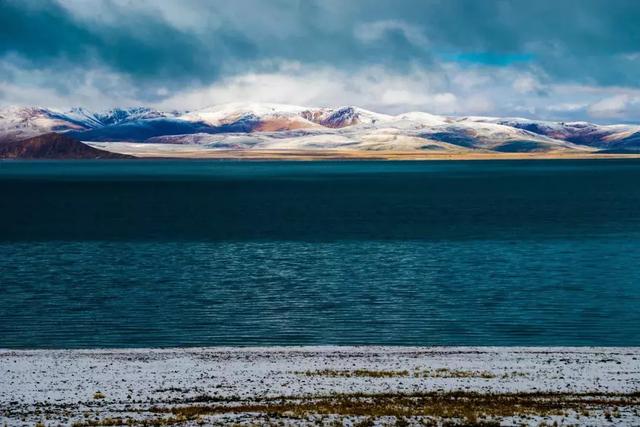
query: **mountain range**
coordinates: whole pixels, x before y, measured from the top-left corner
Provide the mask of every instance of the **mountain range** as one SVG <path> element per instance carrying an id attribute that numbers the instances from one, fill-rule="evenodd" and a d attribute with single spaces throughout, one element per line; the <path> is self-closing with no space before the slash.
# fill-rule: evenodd
<path id="1" fill-rule="evenodd" d="M 104 112 L 95 112 L 80 108 L 63 111 L 39 107 L 11 107 L 0 109 L 0 144 L 55 132 L 86 142 L 101 143 L 101 147 L 107 147 L 109 142 L 196 145 L 212 149 L 237 150 L 323 150 L 406 151 L 446 152 L 543 153 L 591 153 L 595 152 L 614 153 L 640 152 L 640 125 L 602 125 L 585 122 L 561 122 L 514 118 L 467 116 L 458 117 L 435 115 L 423 112 L 411 112 L 395 115 L 381 114 L 353 106 L 330 108 L 315 108 L 278 104 L 252 103 L 233 103 L 192 111 L 162 111 L 144 107 L 112 109 Z"/>

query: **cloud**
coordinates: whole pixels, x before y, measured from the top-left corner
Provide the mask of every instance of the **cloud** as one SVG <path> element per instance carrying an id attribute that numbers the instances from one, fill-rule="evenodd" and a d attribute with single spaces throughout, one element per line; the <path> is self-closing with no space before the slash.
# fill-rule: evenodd
<path id="1" fill-rule="evenodd" d="M 388 0 L 238 0 L 229 3 L 204 0 L 94 0 L 35 1 L 0 0 L 0 104 L 21 103 L 109 106 L 123 102 L 174 106 L 209 104 L 234 97 L 238 100 L 258 98 L 293 103 L 357 104 L 362 102 L 379 110 L 422 109 L 450 114 L 522 114 L 544 117 L 638 120 L 636 94 L 640 87 L 640 30 L 640 2 L 629 0 L 606 2 L 598 0 L 541 0 L 536 2 L 409 0 L 399 2 Z"/>
<path id="2" fill-rule="evenodd" d="M 354 31 L 356 38 L 366 43 L 371 43 L 378 42 L 393 33 L 399 33 L 409 42 L 414 45 L 420 47 L 428 47 L 429 43 L 419 27 L 407 23 L 403 21 L 391 20 L 382 20 L 371 22 L 358 24 Z"/>
<path id="3" fill-rule="evenodd" d="M 168 24 L 159 14 L 148 11 L 130 13 L 124 8 L 115 7 L 110 10 L 109 19 L 86 18 L 80 19 L 55 2 L 19 2 L 11 0 L 0 0 L 2 7 L 0 11 L 0 55 L 7 61 L 12 59 L 24 69 L 51 68 L 79 69 L 106 68 L 139 80 L 155 82 L 164 79 L 171 79 L 178 83 L 188 81 L 209 81 L 217 76 L 220 70 L 220 57 L 230 55 L 238 59 L 252 58 L 254 46 L 241 34 L 228 27 L 207 35 L 206 45 L 201 39 Z M 214 50 L 218 56 L 210 55 Z M 95 6 L 97 12 L 102 8 Z"/>
<path id="4" fill-rule="evenodd" d="M 537 93 L 541 94 L 544 93 L 543 87 L 539 81 L 534 77 L 530 75 L 526 74 L 515 79 L 512 85 L 513 89 L 518 93 L 523 94 L 528 94 Z"/>
<path id="5" fill-rule="evenodd" d="M 331 66 L 312 67 L 296 62 L 284 62 L 269 72 L 252 72 L 227 77 L 206 87 L 180 92 L 156 105 L 161 108 L 180 109 L 194 109 L 241 100 L 255 102 L 290 103 L 299 105 L 318 106 L 357 105 L 376 111 L 395 114 L 415 110 L 447 115 L 482 114 L 496 114 L 496 107 L 511 113 L 519 111 L 517 107 L 527 103 L 522 99 L 513 99 L 512 106 L 496 105 L 492 98 L 495 93 L 509 93 L 514 80 L 519 77 L 509 69 L 490 74 L 483 70 L 472 70 L 454 65 L 447 66 L 447 79 L 439 72 L 416 64 L 408 70 L 391 71 L 379 66 L 347 71 Z"/>
<path id="6" fill-rule="evenodd" d="M 547 109 L 551 112 L 556 112 L 560 114 L 572 113 L 584 111 L 588 106 L 588 104 L 582 103 L 563 103 L 559 104 L 548 105 Z"/>
<path id="7" fill-rule="evenodd" d="M 629 96 L 625 94 L 621 95 L 617 95 L 603 99 L 589 106 L 588 111 L 592 116 L 599 117 L 614 117 L 626 108 L 630 100 Z"/>
<path id="8" fill-rule="evenodd" d="M 10 52 L 37 66 L 60 57 L 71 59 L 79 66 L 102 64 L 114 70 L 145 79 L 156 77 L 211 82 L 220 73 L 235 71 L 252 62 L 273 59 L 335 65 L 346 68 L 377 64 L 399 69 L 416 62 L 430 63 L 433 55 L 444 55 L 452 60 L 489 65 L 526 67 L 532 62 L 554 78 L 583 83 L 640 85 L 637 76 L 640 64 L 635 58 L 640 48 L 640 35 L 636 27 L 640 19 L 640 2 L 622 0 L 611 3 L 596 0 L 545 0 L 522 3 L 495 1 L 471 2 L 466 1 L 410 0 L 399 2 L 388 0 L 356 0 L 349 2 L 333 0 L 238 0 L 232 2 L 144 0 L 134 2 L 125 0 L 39 2 L 12 0 L 1 0 L 0 54 Z"/>
<path id="9" fill-rule="evenodd" d="M 278 69 L 270 72 L 251 72 L 225 78 L 205 88 L 200 88 L 176 94 L 157 105 L 166 108 L 196 109 L 216 104 L 239 101 L 287 103 L 314 106 L 356 105 L 384 112 L 400 112 L 416 108 L 429 108 L 444 112 L 457 112 L 457 99 L 455 95 L 445 91 L 438 77 L 420 68 L 415 68 L 407 72 L 391 72 L 381 67 L 369 67 L 351 71 L 345 71 L 331 66 L 315 67 L 305 66 L 299 63 L 282 63 Z"/>
<path id="10" fill-rule="evenodd" d="M 607 97 L 596 102 L 588 106 L 587 111 L 592 117 L 599 118 L 617 118 L 626 116 L 632 114 L 638 114 L 640 107 L 640 96 L 632 96 L 628 94 L 619 94 L 613 96 Z"/>
<path id="11" fill-rule="evenodd" d="M 394 114 L 410 111 L 422 111 L 447 115 L 523 116 L 559 120 L 629 121 L 638 116 L 640 92 L 622 88 L 603 88 L 592 86 L 547 84 L 544 92 L 515 91 L 514 87 L 522 84 L 522 74 L 514 69 L 473 68 L 452 64 L 436 69 L 415 64 L 407 70 L 390 70 L 382 66 L 364 67 L 348 71 L 331 65 L 317 66 L 294 61 L 269 62 L 255 66 L 256 70 L 222 77 L 205 86 L 177 88 L 173 87 L 155 86 L 155 92 L 140 90 L 132 79 L 125 75 L 103 70 L 80 72 L 55 88 L 48 85 L 48 72 L 34 70 L 24 73 L 18 68 L 0 68 L 0 74 L 18 74 L 32 83 L 27 88 L 0 81 L 0 104 L 44 105 L 59 108 L 80 105 L 95 109 L 139 105 L 141 95 L 147 100 L 144 104 L 167 110 L 191 110 L 229 102 L 270 102 L 311 106 L 357 105 L 375 111 Z M 600 102 L 610 98 L 614 101 Z"/>
<path id="12" fill-rule="evenodd" d="M 111 108 L 120 105 L 137 105 L 139 101 L 139 94 L 131 80 L 125 75 L 101 69 L 84 70 L 75 72 L 67 71 L 65 78 L 52 84 L 49 71 L 36 69 L 26 70 L 13 66 L 0 64 L 0 75 L 9 76 L 6 80 L 0 79 L 0 106 L 7 105 L 43 106 L 64 109 L 74 106 L 82 106 L 93 109 Z M 20 79 L 29 80 L 29 84 L 16 84 L 14 80 L 18 74 Z"/>

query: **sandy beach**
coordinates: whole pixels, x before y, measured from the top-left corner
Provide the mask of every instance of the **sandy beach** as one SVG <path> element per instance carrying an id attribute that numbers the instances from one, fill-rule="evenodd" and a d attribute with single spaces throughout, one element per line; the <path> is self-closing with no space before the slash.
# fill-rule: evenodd
<path id="1" fill-rule="evenodd" d="M 192 425 L 240 424 L 251 425 L 512 425 L 638 425 L 640 421 L 640 348 L 480 348 L 348 347 L 270 347 L 266 348 L 206 348 L 151 350 L 108 350 L 0 351 L 0 425 Z"/>

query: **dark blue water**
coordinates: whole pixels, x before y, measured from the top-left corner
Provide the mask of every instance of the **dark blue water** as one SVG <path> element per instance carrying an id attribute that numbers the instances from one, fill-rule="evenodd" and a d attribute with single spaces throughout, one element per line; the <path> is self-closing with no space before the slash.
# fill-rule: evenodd
<path id="1" fill-rule="evenodd" d="M 0 348 L 42 348 L 308 344 L 505 345 L 640 345 L 640 160 L 547 161 L 441 162 L 212 162 L 206 161 L 0 162 Z"/>

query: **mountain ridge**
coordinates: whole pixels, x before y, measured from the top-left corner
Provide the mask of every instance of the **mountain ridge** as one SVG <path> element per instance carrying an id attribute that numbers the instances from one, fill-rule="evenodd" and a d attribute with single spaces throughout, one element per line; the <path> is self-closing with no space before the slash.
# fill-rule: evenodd
<path id="1" fill-rule="evenodd" d="M 167 112 L 145 107 L 115 108 L 102 112 L 95 112 L 81 108 L 62 111 L 39 107 L 15 107 L 0 109 L 0 141 L 14 141 L 52 132 L 62 133 L 82 141 L 101 142 L 127 142 L 204 145 L 212 149 L 317 149 L 400 150 L 418 151 L 423 150 L 513 152 L 557 152 L 637 151 L 640 147 L 640 125 L 601 125 L 585 122 L 567 122 L 504 117 L 460 116 L 443 116 L 417 111 L 393 115 L 378 113 L 354 106 L 326 107 L 319 108 L 280 104 L 238 102 L 218 105 L 193 111 Z"/>
<path id="2" fill-rule="evenodd" d="M 111 159 L 127 159 L 134 158 L 133 156 L 102 150 L 92 147 L 63 134 L 57 133 L 49 133 L 21 140 L 0 144 L 0 159 Z"/>

